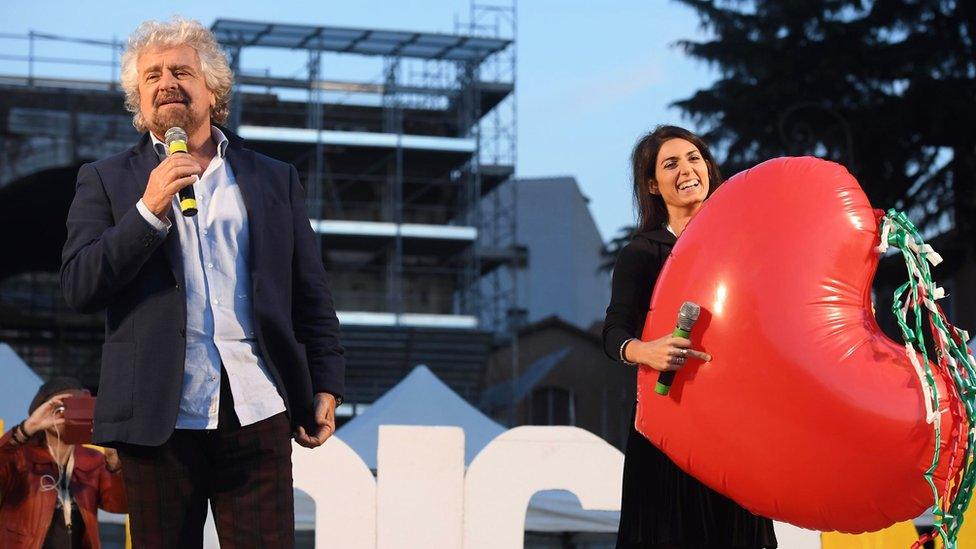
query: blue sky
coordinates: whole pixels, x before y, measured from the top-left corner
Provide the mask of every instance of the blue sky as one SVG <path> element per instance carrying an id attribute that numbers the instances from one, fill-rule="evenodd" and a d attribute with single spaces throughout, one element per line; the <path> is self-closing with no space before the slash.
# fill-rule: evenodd
<path id="1" fill-rule="evenodd" d="M 694 125 L 668 104 L 712 83 L 716 75 L 710 68 L 690 59 L 672 44 L 678 39 L 703 37 L 695 12 L 669 0 L 521 0 L 518 4 L 518 64 L 517 87 L 518 115 L 518 176 L 575 175 L 605 240 L 633 221 L 628 168 L 629 150 L 640 135 L 659 123 L 679 123 L 695 130 Z M 153 3 L 110 1 L 89 2 L 42 1 L 5 3 L 0 33 L 26 34 L 29 30 L 85 38 L 122 39 L 143 20 L 167 18 L 175 12 L 208 24 L 219 17 L 278 22 L 453 33 L 456 18 L 466 21 L 470 9 L 468 0 L 359 1 L 351 2 L 320 1 Z M 0 43 L 4 54 L 26 55 L 26 43 L 6 40 Z M 107 69 L 91 68 L 101 80 L 108 77 Z M 264 68 L 245 61 L 244 69 Z M 10 71 L 10 64 L 0 64 L 0 72 Z M 488 4 L 501 4 L 504 0 L 480 0 Z"/>

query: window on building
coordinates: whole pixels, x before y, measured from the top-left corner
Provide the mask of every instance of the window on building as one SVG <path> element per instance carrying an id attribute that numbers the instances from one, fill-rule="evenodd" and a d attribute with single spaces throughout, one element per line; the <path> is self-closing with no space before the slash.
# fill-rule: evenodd
<path id="1" fill-rule="evenodd" d="M 541 387 L 534 390 L 531 397 L 531 414 L 530 423 L 534 425 L 576 425 L 575 400 L 575 395 L 567 389 L 556 387 Z"/>

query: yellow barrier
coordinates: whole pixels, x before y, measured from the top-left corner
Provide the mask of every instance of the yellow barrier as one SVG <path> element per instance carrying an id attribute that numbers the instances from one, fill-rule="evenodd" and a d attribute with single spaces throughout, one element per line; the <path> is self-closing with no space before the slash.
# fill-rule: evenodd
<path id="1" fill-rule="evenodd" d="M 906 521 L 877 532 L 856 535 L 844 534 L 834 532 L 821 534 L 822 549 L 908 549 L 919 538 L 912 521 Z M 960 531 L 957 540 L 957 547 L 961 549 L 976 548 L 976 505 L 971 505 L 964 516 L 964 525 Z M 936 549 L 943 549 L 943 545 L 940 539 L 936 537 L 935 544 Z"/>
<path id="2" fill-rule="evenodd" d="M 125 549 L 132 549 L 132 544 L 130 528 L 129 519 L 128 515 L 126 515 L 124 526 L 125 526 L 125 540 L 124 545 Z M 103 447 L 91 444 L 86 444 L 85 446 L 100 452 L 104 454 L 106 449 Z"/>

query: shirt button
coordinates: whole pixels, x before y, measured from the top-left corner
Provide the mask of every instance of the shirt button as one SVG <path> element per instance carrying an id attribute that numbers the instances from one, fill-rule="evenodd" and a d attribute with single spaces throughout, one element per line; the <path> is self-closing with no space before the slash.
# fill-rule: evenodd
<path id="1" fill-rule="evenodd" d="M 208 229 L 203 229 L 203 233 L 204 235 L 208 235 L 209 233 Z"/>
<path id="2" fill-rule="evenodd" d="M 213 303 L 219 305 L 220 303 L 219 299 L 215 299 L 214 298 Z"/>
<path id="3" fill-rule="evenodd" d="M 214 266 L 213 263 L 208 263 L 208 267 L 209 269 L 213 269 Z"/>

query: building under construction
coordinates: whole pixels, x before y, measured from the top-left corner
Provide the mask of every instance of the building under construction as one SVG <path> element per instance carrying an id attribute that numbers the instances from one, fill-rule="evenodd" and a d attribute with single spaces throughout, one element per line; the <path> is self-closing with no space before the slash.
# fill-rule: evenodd
<path id="1" fill-rule="evenodd" d="M 515 171 L 515 7 L 473 6 L 470 21 L 449 34 L 332 27 L 218 19 L 211 28 L 225 49 L 237 77 L 229 126 L 253 149 L 296 166 L 307 189 L 309 217 L 320 241 L 348 351 L 347 403 L 370 404 L 416 364 L 424 363 L 467 399 L 475 401 L 491 345 L 514 334 L 514 285 L 493 280 L 511 270 L 498 268 L 524 258 L 515 245 L 515 193 L 496 191 Z M 121 43 L 60 37 L 31 32 L 26 36 L 0 35 L 6 50 L 24 53 L 3 56 L 0 75 L 0 244 L 0 336 L 44 377 L 60 372 L 78 375 L 90 386 L 96 383 L 102 333 L 101 316 L 74 314 L 62 302 L 57 277 L 66 214 L 79 164 L 122 151 L 139 139 L 123 106 L 117 79 Z M 80 51 L 97 52 L 82 59 Z"/>

